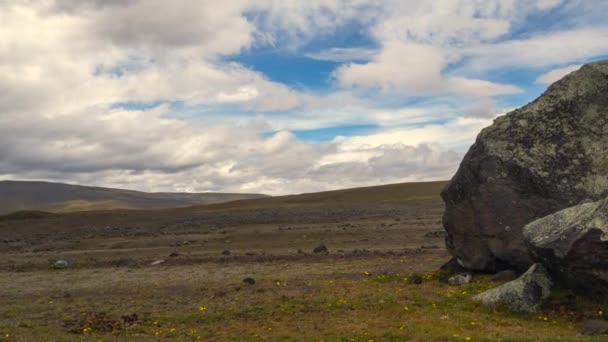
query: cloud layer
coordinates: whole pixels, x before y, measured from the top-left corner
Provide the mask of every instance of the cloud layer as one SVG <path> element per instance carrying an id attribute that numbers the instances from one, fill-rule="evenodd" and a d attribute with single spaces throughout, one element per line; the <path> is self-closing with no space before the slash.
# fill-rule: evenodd
<path id="1" fill-rule="evenodd" d="M 0 173 L 0 179 L 40 179 L 158 191 L 240 191 L 279 194 L 305 192 L 393 182 L 448 179 L 456 169 L 460 159 L 480 129 L 491 123 L 492 118 L 521 103 L 508 98 L 528 95 L 534 83 L 546 85 L 580 66 L 582 62 L 608 54 L 608 27 L 600 13 L 608 13 L 608 5 L 601 1 L 479 1 L 317 0 L 313 1 L 241 0 L 214 2 L 143 0 L 114 1 L 18 0 L 0 3 Z M 334 65 L 333 70 L 315 85 L 289 85 L 240 61 L 239 56 L 266 52 Z M 301 140 L 296 131 L 326 129 L 335 127 L 334 138 L 315 141 Z M 509 70 L 524 70 L 534 81 L 526 83 L 502 76 Z M 355 124 L 370 126 L 368 133 L 342 134 L 340 128 Z M 533 24 L 544 18 L 546 29 Z"/>

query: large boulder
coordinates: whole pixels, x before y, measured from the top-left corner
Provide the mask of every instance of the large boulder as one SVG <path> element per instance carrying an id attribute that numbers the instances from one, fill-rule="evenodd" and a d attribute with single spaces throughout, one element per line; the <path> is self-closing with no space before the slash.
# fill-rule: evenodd
<path id="1" fill-rule="evenodd" d="M 532 263 L 532 259 L 523 241 L 522 228 L 528 223 L 536 219 L 577 204 L 586 199 L 598 200 L 608 195 L 608 87 L 608 61 L 589 63 L 550 86 L 544 94 L 531 103 L 496 119 L 493 124 L 482 131 L 464 158 L 457 173 L 441 193 L 447 207 L 442 221 L 447 232 L 446 243 L 448 249 L 464 267 L 474 270 L 497 271 L 512 266 L 525 271 Z"/>
<path id="2" fill-rule="evenodd" d="M 608 198 L 601 201 L 586 203 L 563 210 L 535 221 L 525 226 L 523 232 L 525 241 L 534 257 L 544 264 L 553 275 L 571 286 L 582 289 L 589 294 L 608 295 Z"/>
<path id="3" fill-rule="evenodd" d="M 549 297 L 551 288 L 553 283 L 546 269 L 540 264 L 534 264 L 530 269 L 517 279 L 490 290 L 484 292 L 473 297 L 473 299 L 480 302 L 484 305 L 490 307 L 494 307 L 507 306 L 511 311 L 518 312 L 535 312 L 542 303 Z"/>

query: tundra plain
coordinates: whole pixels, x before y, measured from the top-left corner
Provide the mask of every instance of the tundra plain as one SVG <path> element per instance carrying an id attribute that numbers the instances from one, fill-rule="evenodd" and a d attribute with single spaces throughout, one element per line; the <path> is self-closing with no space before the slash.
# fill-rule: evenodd
<path id="1" fill-rule="evenodd" d="M 580 321 L 591 318 L 602 319 L 608 303 L 574 295 L 567 290 L 557 289 L 537 314 L 514 314 L 506 310 L 485 308 L 470 300 L 473 295 L 496 286 L 489 275 L 475 274 L 472 284 L 452 286 L 440 281 L 445 275 L 438 269 L 451 258 L 444 247 L 441 219 L 444 207 L 439 194 L 445 182 L 390 185 L 302 195 L 255 199 L 188 208 L 153 210 L 117 210 L 62 213 L 23 212 L 0 217 L 0 341 L 154 341 L 158 340 L 245 341 L 601 341 L 602 337 L 591 337 L 580 334 Z M 58 260 L 67 261 L 67 268 L 57 270 L 51 266 Z"/>

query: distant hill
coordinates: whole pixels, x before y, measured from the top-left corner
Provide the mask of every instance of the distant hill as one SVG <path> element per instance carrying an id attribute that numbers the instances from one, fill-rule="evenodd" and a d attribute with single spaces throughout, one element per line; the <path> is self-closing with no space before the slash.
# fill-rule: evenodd
<path id="1" fill-rule="evenodd" d="M 345 189 L 313 193 L 309 193 L 252 199 L 235 202 L 214 204 L 205 206 L 188 208 L 180 211 L 187 211 L 191 212 L 198 211 L 207 212 L 224 211 L 251 210 L 269 208 L 287 208 L 320 207 L 334 208 L 342 206 L 356 206 L 360 207 L 373 206 L 391 206 L 408 204 L 419 201 L 441 201 L 440 193 L 448 181 L 431 181 L 427 182 L 401 183 Z"/>
<path id="2" fill-rule="evenodd" d="M 46 182 L 18 181 L 0 181 L 0 215 L 21 210 L 41 210 L 53 212 L 62 212 L 119 209 L 153 209 L 182 207 L 198 205 L 205 205 L 247 199 L 261 198 L 270 196 L 259 194 L 206 193 L 149 193 L 129 190 L 84 186 Z"/>

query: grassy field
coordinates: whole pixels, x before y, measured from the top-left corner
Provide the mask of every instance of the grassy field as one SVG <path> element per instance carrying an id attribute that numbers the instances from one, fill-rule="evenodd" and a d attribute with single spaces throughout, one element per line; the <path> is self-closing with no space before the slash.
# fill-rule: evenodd
<path id="1" fill-rule="evenodd" d="M 242 201 L 212 206 L 150 211 L 116 211 L 45 215 L 38 213 L 22 214 L 0 220 L 0 341 L 155 341 L 160 340 L 197 341 L 603 341 L 603 337 L 593 338 L 579 334 L 581 319 L 602 318 L 608 302 L 576 297 L 563 290 L 556 291 L 538 314 L 518 314 L 484 308 L 471 301 L 471 295 L 498 285 L 487 275 L 476 275 L 473 283 L 462 286 L 450 286 L 440 281 L 439 267 L 449 259 L 441 237 L 431 233 L 440 231 L 443 206 L 438 197 L 442 183 L 398 185 L 316 194 Z M 71 262 L 68 269 L 52 269 L 50 264 L 59 259 Z M 330 253 L 312 253 L 319 244 L 324 244 Z M 411 283 L 416 275 L 423 277 L 421 284 Z M 255 279 L 255 284 L 243 282 L 246 278 Z"/>

